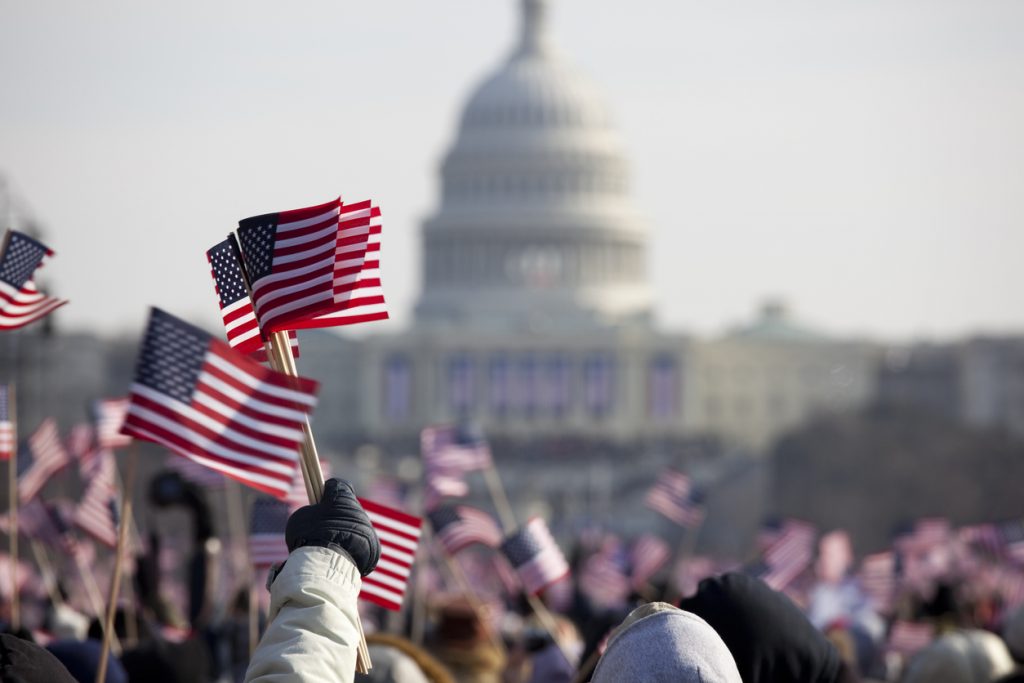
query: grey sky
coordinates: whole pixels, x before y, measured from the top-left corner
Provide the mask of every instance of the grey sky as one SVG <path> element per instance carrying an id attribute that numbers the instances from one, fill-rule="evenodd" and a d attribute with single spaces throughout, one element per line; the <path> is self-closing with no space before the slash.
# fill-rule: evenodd
<path id="1" fill-rule="evenodd" d="M 637 205 L 651 217 L 653 274 L 660 316 L 667 326 L 709 334 L 742 319 L 764 295 L 783 295 L 807 319 L 833 331 L 896 338 L 961 335 L 973 331 L 1024 331 L 1024 40 L 1024 2 L 917 0 L 778 1 L 551 0 L 554 39 L 609 97 L 631 154 Z M 435 207 L 436 170 L 469 90 L 504 57 L 518 30 L 517 0 L 432 0 L 428 2 L 72 2 L 0 0 L 0 171 L 46 229 L 47 242 L 59 253 L 46 276 L 52 290 L 73 300 L 59 315 L 64 328 L 138 329 L 152 303 L 209 326 L 218 318 L 204 251 L 245 216 L 322 202 L 335 195 L 378 200 L 385 215 L 384 282 L 396 326 L 406 325 L 418 288 L 418 221 Z"/>

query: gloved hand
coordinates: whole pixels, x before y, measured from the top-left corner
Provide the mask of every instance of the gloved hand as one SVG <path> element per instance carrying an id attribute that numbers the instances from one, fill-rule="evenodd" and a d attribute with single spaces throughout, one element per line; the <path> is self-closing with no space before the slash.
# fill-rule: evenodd
<path id="1" fill-rule="evenodd" d="M 380 544 L 369 518 L 356 497 L 351 485 L 346 481 L 333 478 L 325 482 L 324 495 L 319 503 L 302 507 L 294 512 L 288 519 L 285 536 L 289 553 L 303 546 L 319 546 L 346 552 L 352 559 L 363 577 L 369 574 L 376 566 L 380 557 Z"/>

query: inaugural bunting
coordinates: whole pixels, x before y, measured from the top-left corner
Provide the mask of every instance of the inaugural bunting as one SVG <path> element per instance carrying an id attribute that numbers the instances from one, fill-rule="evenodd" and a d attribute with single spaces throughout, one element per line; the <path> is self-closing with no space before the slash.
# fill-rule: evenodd
<path id="1" fill-rule="evenodd" d="M 223 342 L 161 310 L 153 309 L 139 356 L 123 433 L 159 444 L 248 485 L 281 498 L 288 494 L 298 462 L 298 448 L 304 437 L 302 426 L 315 405 L 316 381 L 291 377 L 268 369 L 233 350 Z"/>
<path id="2" fill-rule="evenodd" d="M 19 232 L 8 230 L 2 256 L 0 256 L 0 330 L 18 329 L 44 317 L 66 303 L 66 300 L 48 296 L 38 291 L 33 278 L 35 273 L 54 252 L 39 242 Z"/>

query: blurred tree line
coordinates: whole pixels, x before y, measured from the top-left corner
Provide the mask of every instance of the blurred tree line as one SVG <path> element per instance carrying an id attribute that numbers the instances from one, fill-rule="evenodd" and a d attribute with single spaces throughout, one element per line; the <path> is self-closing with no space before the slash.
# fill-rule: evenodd
<path id="1" fill-rule="evenodd" d="M 886 548 L 894 535 L 923 516 L 942 516 L 959 525 L 1024 517 L 1024 443 L 1002 432 L 972 429 L 945 418 L 905 408 L 875 407 L 858 414 L 823 416 L 781 439 L 772 453 L 770 506 L 776 515 L 804 518 L 817 524 L 823 530 L 844 527 L 852 533 L 858 554 Z"/>

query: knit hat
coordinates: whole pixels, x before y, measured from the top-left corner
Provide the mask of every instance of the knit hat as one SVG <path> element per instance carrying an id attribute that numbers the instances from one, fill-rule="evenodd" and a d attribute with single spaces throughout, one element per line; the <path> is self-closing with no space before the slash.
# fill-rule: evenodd
<path id="1" fill-rule="evenodd" d="M 664 603 L 653 603 L 634 610 L 613 635 L 604 654 L 598 663 L 592 679 L 593 683 L 608 683 L 633 680 L 654 683 L 742 683 L 731 653 L 718 635 L 702 618 Z"/>
<path id="2" fill-rule="evenodd" d="M 1012 659 L 1004 643 L 994 634 L 979 630 L 963 630 L 944 635 L 918 654 L 911 662 L 904 679 L 904 683 L 988 683 L 1012 671 L 1014 667 Z"/>

